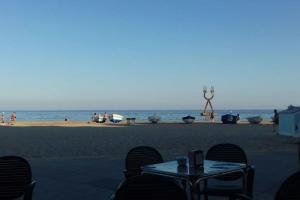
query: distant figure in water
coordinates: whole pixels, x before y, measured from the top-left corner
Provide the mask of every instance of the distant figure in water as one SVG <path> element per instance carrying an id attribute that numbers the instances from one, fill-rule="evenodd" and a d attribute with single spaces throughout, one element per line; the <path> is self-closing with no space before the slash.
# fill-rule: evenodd
<path id="1" fill-rule="evenodd" d="M 64 121 L 66 121 L 67 123 L 68 119 L 66 115 Z"/>
<path id="2" fill-rule="evenodd" d="M 210 117 L 211 122 L 215 122 L 214 121 L 215 116 L 214 118 L 214 112 L 211 112 Z"/>
<path id="3" fill-rule="evenodd" d="M 272 120 L 273 122 L 273 132 L 275 132 L 276 128 L 279 123 L 279 115 L 277 110 L 275 108 L 274 111 L 274 115 Z"/>
<path id="4" fill-rule="evenodd" d="M 16 119 L 17 117 L 15 112 L 13 112 L 11 116 L 11 122 L 14 123 L 16 122 Z"/>

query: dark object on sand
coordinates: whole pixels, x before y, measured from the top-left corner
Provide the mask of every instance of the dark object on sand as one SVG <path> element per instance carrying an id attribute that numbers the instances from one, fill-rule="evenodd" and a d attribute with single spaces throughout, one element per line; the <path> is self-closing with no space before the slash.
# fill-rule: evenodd
<path id="1" fill-rule="evenodd" d="M 254 124 L 260 124 L 263 120 L 264 119 L 260 116 L 254 116 L 252 117 L 248 117 L 247 119 L 249 123 Z"/>
<path id="2" fill-rule="evenodd" d="M 153 116 L 149 116 L 148 119 L 152 124 L 156 124 L 162 119 L 160 117 L 156 115 L 151 115 Z"/>
<path id="3" fill-rule="evenodd" d="M 161 155 L 157 150 L 152 147 L 146 146 L 139 146 L 130 150 L 127 154 L 125 162 L 126 170 L 124 170 L 124 174 L 126 178 L 134 177 L 135 176 L 140 175 L 142 170 L 141 169 L 142 166 L 147 165 L 159 163 L 163 162 L 163 159 Z"/>
<path id="4" fill-rule="evenodd" d="M 127 122 L 127 125 L 135 124 L 135 122 L 136 118 L 126 118 Z"/>
<path id="5" fill-rule="evenodd" d="M 204 180 L 204 187 L 201 193 L 204 194 L 206 200 L 210 196 L 222 196 L 232 198 L 237 194 L 240 194 L 252 198 L 253 196 L 253 186 L 255 170 L 254 166 L 248 166 L 245 173 L 245 179 L 246 187 L 244 190 L 243 184 L 238 185 L 236 184 L 232 184 L 232 181 L 240 180 L 244 178 L 242 172 L 237 173 L 233 173 L 216 178 L 219 181 L 228 181 L 228 185 L 227 183 L 225 188 L 220 183 L 220 186 L 211 186 L 208 184 L 208 180 Z M 206 160 L 213 160 L 218 161 L 231 162 L 242 163 L 247 164 L 247 156 L 242 148 L 234 144 L 219 144 L 214 146 L 209 149 L 206 155 Z"/>
<path id="6" fill-rule="evenodd" d="M 238 117 L 230 114 L 225 114 L 227 115 L 223 115 L 221 118 L 222 122 L 225 124 L 236 124 L 238 120 Z"/>
<path id="7" fill-rule="evenodd" d="M 192 124 L 194 122 L 195 118 L 196 117 L 189 116 L 185 116 L 187 117 L 183 117 L 182 120 L 187 124 Z"/>
<path id="8" fill-rule="evenodd" d="M 187 200 L 186 192 L 178 185 L 172 180 L 165 177 L 149 175 L 144 175 L 140 176 L 137 176 L 130 179 L 126 179 L 121 185 L 116 192 L 113 200 L 169 200 L 167 199 L 174 200 Z"/>
<path id="9" fill-rule="evenodd" d="M 5 156 L 0 158 L 0 199 L 3 200 L 18 199 L 20 198 L 24 200 L 32 200 L 32 194 L 35 184 L 34 180 L 32 182 L 32 177 L 31 168 L 28 162 L 24 159 L 20 157 L 16 156 Z"/>
<path id="10" fill-rule="evenodd" d="M 276 200 L 296 200 L 300 199 L 300 190 L 299 188 L 300 184 L 300 171 L 297 172 L 284 181 L 277 193 L 275 199 Z"/>

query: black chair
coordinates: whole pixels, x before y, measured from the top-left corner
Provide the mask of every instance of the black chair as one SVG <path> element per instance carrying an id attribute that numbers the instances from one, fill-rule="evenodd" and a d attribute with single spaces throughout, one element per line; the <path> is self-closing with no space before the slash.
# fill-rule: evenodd
<path id="1" fill-rule="evenodd" d="M 173 181 L 164 177 L 159 176 L 147 175 L 140 176 L 136 176 L 125 180 L 121 185 L 112 198 L 114 200 L 170 200 L 187 200 L 187 197 L 185 191 Z"/>
<path id="2" fill-rule="evenodd" d="M 218 183 L 213 185 L 208 184 L 208 180 L 205 180 L 203 189 L 201 192 L 205 197 L 206 200 L 208 199 L 208 196 L 222 196 L 229 197 L 229 199 L 236 199 L 236 194 L 240 194 L 246 196 L 251 199 L 253 195 L 253 186 L 255 170 L 253 166 L 247 166 L 245 173 L 245 178 L 242 172 L 238 172 L 226 175 L 224 175 L 214 179 L 214 181 Z M 243 163 L 248 164 L 247 157 L 245 153 L 242 148 L 237 145 L 231 144 L 219 144 L 214 146 L 209 149 L 206 155 L 206 160 L 211 160 L 229 162 Z M 242 180 L 242 184 L 238 182 Z"/>
<path id="3" fill-rule="evenodd" d="M 163 162 L 163 159 L 161 155 L 157 150 L 152 147 L 146 146 L 139 146 L 134 148 L 129 151 L 126 157 L 125 164 L 126 170 L 124 170 L 124 174 L 126 178 L 128 178 L 142 174 L 141 173 L 141 167 L 145 165 L 154 164 Z"/>
<path id="4" fill-rule="evenodd" d="M 285 180 L 276 194 L 275 199 L 276 200 L 299 200 L 300 198 L 300 171 L 297 172 Z"/>
<path id="5" fill-rule="evenodd" d="M 16 156 L 6 156 L 4 157 L 0 157 L 0 200 L 11 200 L 21 198 L 24 200 L 31 200 L 33 191 L 35 184 L 34 180 L 32 182 L 32 177 L 31 168 L 28 162 L 23 158 Z"/>

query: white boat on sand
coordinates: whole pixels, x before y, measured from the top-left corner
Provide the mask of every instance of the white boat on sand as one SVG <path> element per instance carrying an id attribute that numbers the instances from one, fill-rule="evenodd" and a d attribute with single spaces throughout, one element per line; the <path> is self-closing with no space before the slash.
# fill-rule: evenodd
<path id="1" fill-rule="evenodd" d="M 254 116 L 252 117 L 248 117 L 247 119 L 249 123 L 254 124 L 260 124 L 263 120 L 264 119 L 260 116 Z"/>
<path id="2" fill-rule="evenodd" d="M 114 123 L 118 123 L 121 122 L 124 118 L 122 115 L 116 114 L 110 114 L 109 116 L 109 120 Z"/>

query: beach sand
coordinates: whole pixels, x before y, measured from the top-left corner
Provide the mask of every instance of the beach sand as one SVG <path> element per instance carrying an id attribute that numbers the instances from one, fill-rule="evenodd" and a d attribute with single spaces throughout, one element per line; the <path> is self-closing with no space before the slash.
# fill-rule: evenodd
<path id="1" fill-rule="evenodd" d="M 213 145 L 220 143 L 232 143 L 240 145 L 248 155 L 250 164 L 256 165 L 258 184 L 255 188 L 256 199 L 267 199 L 274 195 L 282 180 L 298 168 L 297 146 L 294 144 L 298 139 L 280 136 L 273 132 L 271 124 L 257 125 L 244 124 L 232 125 L 226 125 L 218 123 L 204 123 L 188 124 L 176 123 L 154 124 L 137 124 L 128 126 L 124 123 L 119 125 L 111 124 L 101 124 L 82 122 L 18 122 L 13 125 L 0 127 L 0 155 L 18 155 L 23 156 L 31 162 L 33 170 L 34 178 L 39 181 L 35 191 L 36 199 L 66 199 L 62 192 L 67 193 L 73 197 L 67 199 L 94 199 L 95 195 L 99 199 L 108 199 L 123 178 L 122 173 L 124 166 L 124 159 L 129 149 L 139 145 L 146 145 L 153 146 L 161 152 L 165 160 L 173 160 L 176 156 L 185 155 L 192 149 L 201 149 L 206 151 Z M 79 189 L 87 191 L 85 196 L 71 194 Z M 72 187 L 64 190 L 71 181 Z M 267 180 L 264 176 L 271 176 Z M 101 190 L 101 195 L 97 193 Z"/>

